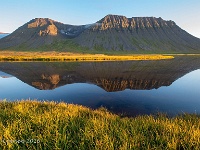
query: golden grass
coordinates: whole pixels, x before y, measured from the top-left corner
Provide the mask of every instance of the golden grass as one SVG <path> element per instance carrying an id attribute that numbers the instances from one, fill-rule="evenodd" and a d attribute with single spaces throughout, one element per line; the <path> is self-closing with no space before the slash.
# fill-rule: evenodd
<path id="1" fill-rule="evenodd" d="M 129 60 L 155 60 L 168 59 L 172 59 L 175 57 L 171 56 L 167 56 L 155 54 L 147 55 L 143 55 L 139 54 L 135 55 L 123 55 L 125 56 L 113 55 L 95 54 L 84 54 L 65 52 L 54 52 L 56 51 L 50 52 L 24 52 L 6 51 L 1 51 L 0 54 L 0 61 L 102 61 Z"/>
<path id="2" fill-rule="evenodd" d="M 117 149 L 121 150 L 134 149 L 189 149 L 200 150 L 200 117 L 197 115 L 186 115 L 169 118 L 162 114 L 155 116 L 139 116 L 135 118 L 122 118 L 109 112 L 104 108 L 94 110 L 81 106 L 71 104 L 51 102 L 41 102 L 28 100 L 28 101 L 9 102 L 3 101 L 0 102 L 0 149 L 23 149 L 38 150 L 42 149 L 49 150 L 55 149 L 59 150 L 70 149 L 77 150 L 75 149 L 83 150 L 87 149 L 110 150 Z"/>

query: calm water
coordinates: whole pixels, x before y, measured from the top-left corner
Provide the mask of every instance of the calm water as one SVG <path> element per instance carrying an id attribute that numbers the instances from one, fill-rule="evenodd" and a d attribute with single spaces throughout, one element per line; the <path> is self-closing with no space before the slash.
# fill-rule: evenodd
<path id="1" fill-rule="evenodd" d="M 10 34 L 0 34 L 0 39 L 8 35 Z"/>
<path id="2" fill-rule="evenodd" d="M 135 116 L 141 114 L 154 114 L 158 112 L 164 112 L 170 115 L 174 115 L 185 112 L 190 113 L 196 113 L 200 114 L 200 57 L 178 57 L 173 60 L 151 61 L 137 61 L 115 62 L 90 62 L 80 63 L 64 62 L 60 63 L 56 62 L 0 62 L 0 99 L 6 99 L 9 101 L 25 99 L 49 100 L 62 101 L 69 103 L 79 104 L 96 109 L 102 106 L 117 114 L 122 114 L 129 116 Z"/>

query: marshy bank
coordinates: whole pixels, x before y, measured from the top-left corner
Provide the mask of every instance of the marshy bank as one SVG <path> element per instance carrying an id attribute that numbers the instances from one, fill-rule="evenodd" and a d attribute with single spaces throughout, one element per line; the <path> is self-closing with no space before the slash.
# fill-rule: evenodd
<path id="1" fill-rule="evenodd" d="M 169 55 L 153 54 L 144 54 L 124 55 L 115 55 L 95 54 L 83 54 L 79 53 L 61 52 L 54 52 L 56 51 L 48 52 L 32 52 L 4 51 L 0 51 L 0 61 L 62 61 L 60 62 L 65 61 L 113 61 L 132 60 L 158 60 L 169 59 L 173 59 L 174 57 Z"/>
<path id="2" fill-rule="evenodd" d="M 101 108 L 94 110 L 78 105 L 53 102 L 43 102 L 27 100 L 25 101 L 17 101 L 13 102 L 1 101 L 0 104 L 0 149 L 110 149 L 125 149 L 123 150 L 132 149 L 200 149 L 200 116 L 195 114 L 187 114 L 170 118 L 163 114 L 138 116 L 134 118 L 122 118 L 109 112 L 105 108 Z"/>

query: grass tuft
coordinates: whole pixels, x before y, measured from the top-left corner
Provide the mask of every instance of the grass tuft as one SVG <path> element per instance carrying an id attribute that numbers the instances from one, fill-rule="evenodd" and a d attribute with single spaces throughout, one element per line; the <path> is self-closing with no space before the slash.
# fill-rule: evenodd
<path id="1" fill-rule="evenodd" d="M 104 108 L 94 110 L 81 106 L 71 104 L 52 102 L 43 102 L 27 100 L 27 101 L 22 100 L 22 101 L 9 102 L 3 101 L 0 102 L 0 149 L 29 149 L 33 150 L 40 149 L 46 150 L 59 149 L 61 150 L 66 149 L 103 149 L 101 150 L 108 149 L 108 150 L 115 149 L 125 150 L 130 149 L 200 149 L 200 116 L 192 114 L 193 115 L 187 114 L 171 118 L 161 114 L 157 116 L 140 116 L 133 118 L 122 118 L 109 112 Z"/>

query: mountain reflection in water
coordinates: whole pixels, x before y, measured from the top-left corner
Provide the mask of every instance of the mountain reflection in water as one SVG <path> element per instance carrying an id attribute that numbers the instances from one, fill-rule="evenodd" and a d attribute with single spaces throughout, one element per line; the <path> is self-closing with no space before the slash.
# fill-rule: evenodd
<path id="1" fill-rule="evenodd" d="M 182 108 L 179 103 L 183 100 L 185 102 L 190 100 L 183 99 L 176 100 L 180 88 L 174 89 L 172 93 L 177 91 L 177 95 L 168 98 L 167 100 L 165 95 L 167 91 L 167 88 L 163 94 L 163 88 L 171 85 L 176 80 L 190 72 L 195 70 L 200 69 L 200 60 L 198 56 L 179 56 L 172 60 L 146 61 L 130 61 L 108 62 L 50 62 L 18 62 L 14 63 L 8 62 L 0 62 L 0 76 L 6 77 L 6 73 L 10 77 L 11 75 L 31 86 L 26 88 L 29 93 L 31 99 L 38 98 L 39 100 L 48 99 L 48 95 L 51 95 L 52 100 L 59 101 L 59 100 L 71 103 L 81 104 L 93 108 L 97 108 L 103 106 L 115 113 L 123 113 L 129 116 L 134 116 L 140 114 L 147 114 L 154 113 L 157 111 L 167 112 L 172 114 L 180 113 L 181 111 L 186 112 L 200 112 L 196 106 L 194 111 L 194 108 L 186 103 Z M 0 94 L 7 97 L 0 96 L 0 99 L 6 98 L 14 101 L 14 97 L 19 98 L 28 98 L 20 93 L 20 88 L 12 94 L 12 98 L 9 98 L 10 92 L 1 90 Z M 191 104 L 195 106 L 200 103 L 198 102 Z M 30 90 L 29 91 L 30 87 L 35 87 Z M 12 86 L 10 82 L 8 86 Z M 156 92 L 158 96 L 154 96 Z"/>

